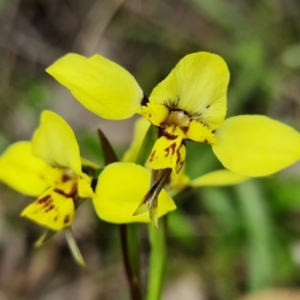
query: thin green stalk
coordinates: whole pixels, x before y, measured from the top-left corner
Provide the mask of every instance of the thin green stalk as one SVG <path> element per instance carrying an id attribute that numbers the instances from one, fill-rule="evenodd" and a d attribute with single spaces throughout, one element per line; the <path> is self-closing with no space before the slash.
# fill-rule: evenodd
<path id="1" fill-rule="evenodd" d="M 123 257 L 125 269 L 130 288 L 131 300 L 141 300 L 143 299 L 142 295 L 140 269 L 140 250 L 138 230 L 137 224 L 119 224 L 119 230 Z M 104 156 L 105 166 L 110 164 L 118 161 L 117 157 L 112 147 L 107 138 L 102 131 L 98 128 L 98 136 L 101 143 L 102 148 Z"/>
<path id="2" fill-rule="evenodd" d="M 151 251 L 149 261 L 148 283 L 147 290 L 147 300 L 160 300 L 162 295 L 163 283 L 165 275 L 167 255 L 166 246 L 167 216 L 161 218 L 162 224 L 158 229 L 154 228 L 152 224 L 148 225 L 149 238 L 150 238 Z"/>
<path id="3" fill-rule="evenodd" d="M 140 266 L 140 250 L 138 230 L 137 224 L 123 224 L 119 225 L 123 257 L 125 269 L 130 288 L 131 300 L 143 300 L 141 288 L 142 284 L 141 285 Z"/>

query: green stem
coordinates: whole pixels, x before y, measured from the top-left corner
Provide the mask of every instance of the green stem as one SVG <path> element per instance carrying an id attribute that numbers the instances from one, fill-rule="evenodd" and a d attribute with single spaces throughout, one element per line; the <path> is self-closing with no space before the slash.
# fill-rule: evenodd
<path id="1" fill-rule="evenodd" d="M 148 226 L 151 248 L 151 251 L 149 261 L 149 272 L 148 277 L 147 296 L 146 300 L 159 300 L 161 299 L 164 277 L 165 277 L 166 263 L 167 258 L 166 245 L 167 218 L 166 216 L 161 218 L 162 224 L 158 230 L 150 224 Z"/>
<path id="2" fill-rule="evenodd" d="M 142 295 L 140 269 L 140 248 L 139 241 L 138 228 L 137 224 L 120 224 L 119 228 L 122 250 L 123 257 L 125 269 L 130 288 L 131 300 L 141 300 L 143 299 Z M 117 155 L 106 137 L 102 131 L 98 128 L 98 136 L 101 143 L 102 148 L 105 162 L 105 166 L 118 161 Z"/>
<path id="3" fill-rule="evenodd" d="M 123 224 L 119 225 L 123 257 L 125 269 L 130 288 L 131 300 L 143 300 L 141 287 L 140 264 L 140 248 L 139 241 L 138 228 L 137 224 Z"/>

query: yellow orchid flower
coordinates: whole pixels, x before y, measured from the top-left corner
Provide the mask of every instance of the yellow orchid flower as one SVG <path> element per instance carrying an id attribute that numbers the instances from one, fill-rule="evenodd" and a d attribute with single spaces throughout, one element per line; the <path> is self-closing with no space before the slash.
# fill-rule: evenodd
<path id="1" fill-rule="evenodd" d="M 93 192 L 91 179 L 86 173 L 82 172 L 86 167 L 97 169 L 97 165 L 81 157 L 75 135 L 70 126 L 58 115 L 50 111 L 44 111 L 41 116 L 41 124 L 34 134 L 31 142 L 23 141 L 15 143 L 8 147 L 0 158 L 0 180 L 19 192 L 29 196 L 38 196 L 37 200 L 24 209 L 21 215 L 35 222 L 52 230 L 57 231 L 70 226 L 75 216 L 75 208 L 78 201 L 83 198 L 92 198 L 97 215 L 103 220 L 113 223 L 150 222 L 149 216 L 145 215 L 137 217 L 133 217 L 133 212 L 137 204 L 149 188 L 150 172 L 144 168 L 132 163 L 114 163 L 105 168 L 98 177 L 95 192 Z M 177 207 L 166 191 L 162 190 L 159 197 L 162 204 L 158 213 L 160 217 Z"/>
<path id="2" fill-rule="evenodd" d="M 300 156 L 300 134 L 292 128 L 284 124 L 264 116 L 254 115 L 237 116 L 225 120 L 227 102 L 226 96 L 229 79 L 229 72 L 226 64 L 220 56 L 205 52 L 199 52 L 184 56 L 164 80 L 155 87 L 149 98 L 145 96 L 135 79 L 122 67 L 98 55 L 88 58 L 75 54 L 69 54 L 61 58 L 49 67 L 46 71 L 62 84 L 67 87 L 78 100 L 86 107 L 99 116 L 110 119 L 125 119 L 137 113 L 143 116 L 159 129 L 159 137 L 154 146 L 149 159 L 149 166 L 153 169 L 173 169 L 177 174 L 183 165 L 186 153 L 185 142 L 187 140 L 211 144 L 214 152 L 225 168 L 245 176 L 265 176 L 278 171 L 297 161 Z"/>
<path id="3" fill-rule="evenodd" d="M 31 142 L 27 141 L 16 142 L 7 148 L 0 158 L 0 180 L 19 192 L 31 196 L 39 196 L 36 200 L 25 208 L 20 215 L 52 230 L 57 231 L 62 229 L 71 225 L 75 215 L 75 207 L 80 198 L 92 198 L 94 194 L 91 185 L 91 178 L 81 171 L 81 159 L 79 149 L 75 135 L 70 126 L 58 115 L 50 111 L 44 111 L 41 116 L 41 120 L 40 125 L 34 134 Z"/>
<path id="4" fill-rule="evenodd" d="M 178 174 L 172 174 L 171 178 L 166 187 L 170 195 L 174 195 L 188 187 L 199 188 L 197 187 L 216 186 L 224 186 L 235 185 L 243 182 L 251 178 L 250 177 L 238 174 L 225 169 L 218 170 L 207 173 L 196 178 L 191 180 L 185 172 L 185 168 L 184 165 Z M 149 121 L 143 118 L 139 118 L 135 123 L 133 139 L 128 149 L 123 156 L 122 161 L 133 162 L 137 159 L 139 151 L 142 146 L 143 140 L 150 126 Z"/>

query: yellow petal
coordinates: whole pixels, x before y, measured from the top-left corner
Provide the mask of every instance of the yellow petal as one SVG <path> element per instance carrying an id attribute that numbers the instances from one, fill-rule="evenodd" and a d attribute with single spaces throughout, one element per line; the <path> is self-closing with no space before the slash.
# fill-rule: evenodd
<path id="1" fill-rule="evenodd" d="M 139 152 L 144 140 L 144 138 L 150 126 L 150 123 L 144 118 L 140 118 L 136 121 L 135 126 L 133 140 L 129 148 L 125 153 L 122 159 L 123 162 L 135 162 L 138 156 Z"/>
<path id="2" fill-rule="evenodd" d="M 117 64 L 99 55 L 95 55 L 89 58 L 76 54 L 68 54 L 58 60 L 52 65 L 45 70 L 59 82 L 70 90 L 70 91 L 79 102 L 89 110 L 102 117 L 108 119 L 124 119 L 132 116 L 140 106 L 141 101 L 143 98 L 143 92 L 134 78 L 129 72 Z"/>
<path id="3" fill-rule="evenodd" d="M 224 169 L 225 170 L 219 170 L 211 172 L 192 180 L 189 184 L 194 187 L 213 186 L 222 186 L 233 185 L 238 184 L 249 179 L 249 177 L 234 173 L 228 170 Z"/>
<path id="4" fill-rule="evenodd" d="M 177 159 L 175 169 L 176 173 L 179 173 L 181 170 L 184 164 L 184 163 L 186 156 L 186 148 L 185 144 L 181 144 L 177 152 Z"/>
<path id="5" fill-rule="evenodd" d="M 186 55 L 175 67 L 167 77 L 153 91 L 150 97 L 150 102 L 167 105 L 170 108 L 178 108 L 184 110 L 194 119 L 208 125 L 210 129 L 214 129 L 220 126 L 225 118 L 226 110 L 226 99 L 227 87 L 229 80 L 229 72 L 226 64 L 220 56 L 211 53 L 203 52 Z"/>
<path id="6" fill-rule="evenodd" d="M 183 151 L 186 149 L 182 149 L 182 153 L 179 153 L 179 149 L 181 145 L 182 141 L 182 134 L 181 130 L 176 126 L 172 132 L 172 128 L 165 130 L 163 134 L 155 143 L 149 158 L 149 167 L 153 169 L 167 169 L 165 168 L 179 169 L 179 171 L 182 166 L 185 157 L 179 157 L 180 154 L 185 154 Z M 179 167 L 177 167 L 178 163 L 182 165 Z"/>
<path id="7" fill-rule="evenodd" d="M 140 110 L 136 111 L 150 121 L 154 126 L 160 127 L 162 123 L 164 123 L 166 120 L 168 116 L 169 112 L 169 110 L 165 105 L 148 102 L 147 106 L 142 106 Z"/>
<path id="8" fill-rule="evenodd" d="M 82 173 L 79 178 L 78 181 L 78 196 L 81 198 L 92 198 L 94 195 L 94 193 L 91 186 L 91 180 L 89 176 L 83 173 Z"/>
<path id="9" fill-rule="evenodd" d="M 291 127 L 277 121 L 264 116 L 256 115 L 247 115 L 228 118 L 221 127 L 217 129 L 215 133 L 216 137 L 216 144 L 213 145 L 213 150 L 215 154 L 225 167 L 233 172 L 248 176 L 265 176 L 278 171 L 292 164 L 300 158 L 300 134 Z"/>
<path id="10" fill-rule="evenodd" d="M 39 158 L 32 154 L 32 147 L 31 142 L 23 141 L 12 144 L 5 151 L 0 158 L 0 180 L 12 188 L 23 194 L 31 196 L 37 196 L 41 194 L 48 186 L 47 182 L 43 178 L 43 170 L 47 168 L 48 164 Z"/>
<path id="11" fill-rule="evenodd" d="M 41 116 L 40 126 L 38 128 L 35 132 L 32 141 L 33 153 L 51 165 L 58 167 L 69 168 L 78 175 L 81 174 L 81 159 L 79 149 L 75 135 L 72 129 L 64 119 L 55 113 L 50 111 L 44 111 Z"/>
<path id="12" fill-rule="evenodd" d="M 106 167 L 100 175 L 96 189 L 95 197 L 93 202 L 96 212 L 100 218 L 106 221 L 114 223 L 148 222 L 150 222 L 149 214 L 147 213 L 135 216 L 133 214 L 140 202 L 147 192 L 150 186 L 150 172 L 141 166 L 131 163 L 113 163 Z M 158 198 L 158 216 L 160 217 L 170 211 L 174 210 L 176 207 L 173 201 L 164 189 L 162 190 Z"/>
<path id="13" fill-rule="evenodd" d="M 21 216 L 29 219 L 35 222 L 52 230 L 57 231 L 69 226 L 70 226 L 74 218 L 75 212 L 74 204 L 73 199 L 65 196 L 60 193 L 55 192 L 55 189 L 49 189 L 44 193 L 33 203 L 28 206 L 22 211 Z"/>
<path id="14" fill-rule="evenodd" d="M 197 121 L 193 120 L 189 125 L 188 129 L 185 134 L 186 138 L 196 142 L 202 142 L 211 144 L 215 143 L 215 135 L 213 134 L 211 129 L 210 129 L 202 123 L 201 123 Z"/>

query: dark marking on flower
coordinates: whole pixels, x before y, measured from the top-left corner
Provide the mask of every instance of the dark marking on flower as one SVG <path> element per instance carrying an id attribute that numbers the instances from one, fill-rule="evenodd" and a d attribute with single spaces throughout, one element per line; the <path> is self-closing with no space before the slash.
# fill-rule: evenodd
<path id="1" fill-rule="evenodd" d="M 152 162 L 154 159 L 154 155 L 155 157 L 156 150 L 155 150 L 151 153 L 149 161 Z"/>
<path id="2" fill-rule="evenodd" d="M 207 109 L 211 106 L 209 105 L 207 105 L 206 108 Z"/>
<path id="3" fill-rule="evenodd" d="M 62 182 L 64 183 L 68 181 L 69 179 L 70 181 L 70 177 L 66 174 L 63 174 L 62 178 Z"/>
<path id="4" fill-rule="evenodd" d="M 45 211 L 46 213 L 54 209 L 55 207 L 53 204 L 49 206 Z"/>
<path id="5" fill-rule="evenodd" d="M 176 144 L 177 143 L 173 143 L 170 147 L 172 151 L 172 156 L 175 154 Z"/>
<path id="6" fill-rule="evenodd" d="M 69 192 L 70 197 L 75 197 L 77 193 L 77 183 L 73 183 L 70 193 Z"/>
<path id="7" fill-rule="evenodd" d="M 181 147 L 185 147 L 185 143 L 182 143 L 180 147 L 178 148 L 177 153 L 176 169 L 176 172 L 179 173 L 182 168 L 183 164 L 184 164 L 184 160 L 181 155 L 180 151 Z"/>
<path id="8" fill-rule="evenodd" d="M 58 216 L 57 215 L 54 219 L 55 223 L 58 219 Z"/>
<path id="9" fill-rule="evenodd" d="M 70 216 L 68 215 L 66 215 L 64 219 L 64 224 L 70 223 L 69 222 L 70 220 Z"/>
<path id="10" fill-rule="evenodd" d="M 204 143 L 208 143 L 208 140 L 206 139 L 204 139 Z"/>
<path id="11" fill-rule="evenodd" d="M 175 110 L 178 106 L 180 98 L 179 100 L 179 96 L 177 96 L 175 100 L 171 99 L 168 99 L 166 100 L 164 105 L 171 110 Z"/>
<path id="12" fill-rule="evenodd" d="M 217 130 L 212 130 L 213 135 L 216 131 Z"/>
<path id="13" fill-rule="evenodd" d="M 163 135 L 164 137 L 169 140 L 174 140 L 179 136 L 172 134 L 171 134 L 166 131 L 163 133 Z"/>
<path id="14" fill-rule="evenodd" d="M 173 156 L 175 153 L 176 145 L 175 141 L 174 143 L 169 146 L 170 147 L 165 148 L 164 152 L 165 151 L 166 152 L 165 157 L 168 157 L 169 155 Z M 170 152 L 171 150 L 171 154 Z"/>
<path id="15" fill-rule="evenodd" d="M 38 199 L 37 203 L 41 204 L 46 203 L 50 200 L 48 199 L 51 199 L 51 196 L 50 195 L 46 195 L 46 196 L 40 199 Z"/>
<path id="16" fill-rule="evenodd" d="M 64 191 L 57 188 L 56 187 L 53 191 L 57 193 L 66 197 L 68 196 Z"/>
<path id="17" fill-rule="evenodd" d="M 162 137 L 164 134 L 164 129 L 160 127 L 158 129 L 158 138 Z M 162 125 L 166 123 L 163 122 L 159 124 L 162 126 L 164 126 Z"/>
<path id="18" fill-rule="evenodd" d="M 141 105 L 144 106 L 148 106 L 146 105 L 150 102 L 149 101 L 148 97 L 144 94 L 143 99 L 141 101 Z"/>
<path id="19" fill-rule="evenodd" d="M 71 188 L 70 192 L 66 193 L 66 192 L 62 190 L 57 188 L 53 190 L 55 192 L 66 197 L 69 197 L 74 198 L 76 196 L 77 192 L 77 183 L 74 183 Z"/>
<path id="20" fill-rule="evenodd" d="M 208 127 L 208 124 L 201 121 L 197 121 L 200 123 L 205 127 Z"/>
<path id="21" fill-rule="evenodd" d="M 161 131 L 161 128 L 164 128 L 166 124 L 166 122 L 164 121 L 160 123 L 159 124 L 159 128 Z"/>
<path id="22" fill-rule="evenodd" d="M 152 116 L 152 114 L 148 114 L 148 117 L 151 118 Z"/>
<path id="23" fill-rule="evenodd" d="M 180 127 L 180 129 L 184 132 L 182 133 L 186 133 L 188 131 L 189 127 L 190 126 L 183 126 L 185 127 Z"/>

